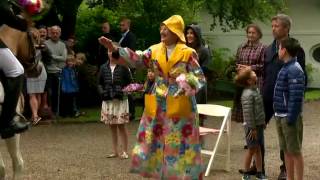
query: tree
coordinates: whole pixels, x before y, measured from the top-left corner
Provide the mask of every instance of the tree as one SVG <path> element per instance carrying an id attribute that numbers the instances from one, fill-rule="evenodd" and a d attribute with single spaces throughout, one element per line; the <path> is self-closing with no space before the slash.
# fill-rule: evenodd
<path id="1" fill-rule="evenodd" d="M 138 36 L 138 48 L 145 48 L 152 44 L 160 41 L 159 31 L 160 23 L 169 17 L 173 14 L 180 14 L 184 19 L 186 24 L 191 22 L 197 18 L 197 12 L 201 7 L 201 1 L 195 1 L 197 2 L 182 0 L 161 0 L 157 1 L 141 0 L 127 0 L 120 3 L 120 0 L 116 1 L 113 1 L 113 5 L 104 1 L 89 1 L 89 3 L 84 3 L 80 6 L 79 11 L 76 32 L 79 41 L 87 43 L 89 38 L 88 35 L 96 37 L 100 34 L 99 26 L 105 21 L 108 20 L 111 25 L 111 30 L 116 31 L 118 30 L 119 22 L 122 17 L 128 17 L 133 21 L 131 29 Z M 111 8 L 106 8 L 107 6 Z"/>
<path id="2" fill-rule="evenodd" d="M 87 5 L 87 9 L 91 9 L 97 7 L 102 7 L 114 12 L 120 16 L 126 16 L 146 24 L 143 26 L 135 26 L 136 31 L 149 32 L 150 42 L 154 42 L 159 36 L 157 31 L 160 22 L 173 14 L 181 14 L 187 23 L 193 21 L 197 20 L 199 11 L 205 7 L 212 16 L 211 31 L 219 25 L 225 31 L 245 26 L 255 20 L 264 21 L 269 18 L 284 7 L 284 0 L 245 0 L 241 1 L 237 0 L 200 0 L 196 1 L 192 0 L 84 0 Z M 49 0 L 53 2 L 52 8 L 48 16 L 41 23 L 50 25 L 57 24 L 62 26 L 62 38 L 66 38 L 75 34 L 75 27 L 77 19 L 78 10 L 83 0 Z M 149 42 L 145 42 L 146 44 L 150 44 Z"/>
<path id="3" fill-rule="evenodd" d="M 78 9 L 83 0 L 55 0 L 55 1 L 57 4 L 57 6 L 62 18 L 61 26 L 63 30 L 62 33 L 62 38 L 65 39 L 75 34 L 76 19 L 77 17 Z"/>
<path id="4" fill-rule="evenodd" d="M 45 1 L 50 1 L 51 7 L 48 13 L 44 15 L 42 19 L 37 21 L 36 20 L 37 24 L 46 25 L 48 26 L 57 25 L 61 26 L 62 30 L 62 39 L 66 39 L 75 33 L 76 20 L 78 11 L 78 9 L 83 0 L 47 0 Z"/>
<path id="5" fill-rule="evenodd" d="M 283 0 L 241 0 L 243 1 L 235 0 L 205 0 L 206 7 L 212 16 L 213 20 L 211 26 L 211 31 L 219 24 L 223 31 L 228 31 L 231 29 L 236 29 L 240 27 L 244 27 L 249 24 L 256 20 L 264 21 L 269 19 L 271 15 L 272 16 L 278 12 L 284 9 L 285 5 Z"/>
<path id="6" fill-rule="evenodd" d="M 117 31 L 121 17 L 127 17 L 131 19 L 133 23 L 132 31 L 136 34 L 138 41 L 138 49 L 145 49 L 150 45 L 160 41 L 159 31 L 160 23 L 169 17 L 174 14 L 178 14 L 182 16 L 186 25 L 199 19 L 199 12 L 206 8 L 212 16 L 213 19 L 211 29 L 216 28 L 218 24 L 225 31 L 245 26 L 255 20 L 265 20 L 269 18 L 277 11 L 283 7 L 282 0 L 203 0 L 110 0 L 54 0 L 51 10 L 43 22 L 49 25 L 57 24 L 62 26 L 62 38 L 64 39 L 75 33 L 78 41 L 79 50 L 87 53 L 88 62 L 94 63 L 97 47 L 97 39 L 101 32 L 100 29 L 101 23 L 107 20 L 110 24 L 113 31 Z M 136 78 L 140 80 L 145 78 L 145 75 Z M 93 80 L 84 84 L 89 84 L 96 81 Z"/>

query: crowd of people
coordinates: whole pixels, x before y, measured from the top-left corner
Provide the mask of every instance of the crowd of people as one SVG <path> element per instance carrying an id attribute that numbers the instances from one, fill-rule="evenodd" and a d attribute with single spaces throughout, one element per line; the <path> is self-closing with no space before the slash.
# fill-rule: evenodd
<path id="1" fill-rule="evenodd" d="M 207 94 L 206 77 L 209 72 L 207 65 L 212 58 L 211 53 L 203 39 L 199 25 L 193 23 L 185 27 L 182 17 L 175 14 L 160 24 L 160 43 L 150 46 L 146 51 L 135 51 L 136 37 L 130 29 L 131 23 L 130 19 L 125 18 L 120 21 L 121 38 L 117 41 L 110 32 L 110 25 L 107 21 L 102 24 L 103 35 L 97 40 L 100 44 L 96 56 L 98 64 L 97 78 L 98 82 L 98 91 L 101 96 L 101 121 L 110 127 L 112 138 L 113 151 L 107 158 L 129 158 L 128 147 L 128 136 L 126 124 L 135 118 L 135 107 L 133 97 L 129 94 L 122 90 L 133 82 L 133 73 L 138 69 L 144 68 L 148 70 L 144 91 L 145 107 L 137 133 L 137 141 L 131 154 L 132 162 L 131 171 L 140 174 L 145 177 L 160 179 L 203 179 L 203 164 L 201 158 L 201 140 L 199 134 L 199 127 L 207 117 L 197 115 L 196 103 L 207 104 Z M 303 95 L 307 83 L 304 52 L 297 40 L 289 36 L 292 21 L 288 15 L 280 14 L 272 18 L 272 32 L 275 40 L 268 46 L 261 44 L 262 32 L 259 26 L 255 24 L 248 25 L 246 29 L 247 41 L 240 45 L 236 55 L 237 74 L 235 80 L 237 87 L 232 115 L 232 119 L 238 122 L 243 122 L 247 150 L 245 155 L 244 168 L 239 170 L 243 174 L 242 179 L 247 180 L 252 174 L 258 179 L 267 179 L 264 164 L 265 153 L 264 130 L 273 116 L 276 122 L 282 163 L 279 179 L 293 180 L 295 171 L 299 180 L 303 178 L 302 136 L 303 132 L 302 113 Z M 42 119 L 40 111 L 47 111 L 55 115 L 78 117 L 82 114 L 78 108 L 77 95 L 79 91 L 78 68 L 85 63 L 86 57 L 84 53 L 75 51 L 75 37 L 69 37 L 64 43 L 60 38 L 62 29 L 58 26 L 46 27 L 40 26 L 32 29 L 32 35 L 36 43 L 36 52 L 35 57 L 43 68 L 38 77 L 26 77 L 26 88 L 32 113 L 31 120 L 35 125 Z M 23 71 L 16 72 L 12 74 L 4 69 L 1 62 L 1 69 L 11 81 L 5 86 L 21 79 Z M 0 43 L 1 58 L 8 54 L 6 44 Z M 118 146 L 118 131 L 122 142 L 122 150 Z M 18 29 L 25 30 L 25 26 L 21 25 Z M 1 113 L 2 123 L 5 113 Z M 5 132 L 2 128 L 1 135 Z"/>
<path id="2" fill-rule="evenodd" d="M 289 36 L 292 21 L 290 17 L 284 14 L 278 14 L 272 18 L 271 23 L 274 40 L 270 46 L 263 45 L 259 40 L 262 38 L 262 32 L 259 26 L 251 24 L 246 27 L 247 41 L 241 45 L 238 49 L 236 57 L 237 69 L 237 74 L 235 81 L 237 85 L 232 114 L 232 120 L 243 123 L 245 131 L 246 147 L 247 151 L 245 156 L 244 169 L 240 169 L 239 172 L 244 174 L 242 179 L 250 179 L 250 175 L 255 175 L 261 179 L 265 178 L 265 144 L 263 132 L 273 116 L 276 121 L 280 147 L 280 158 L 282 162 L 280 169 L 279 180 L 284 179 L 293 180 L 295 171 L 297 179 L 303 179 L 303 159 L 301 149 L 303 129 L 302 120 L 302 108 L 304 92 L 307 85 L 307 75 L 305 69 L 305 56 L 304 51 L 297 40 Z"/>
<path id="3" fill-rule="evenodd" d="M 82 52 L 76 52 L 75 48 L 76 40 L 74 36 L 70 36 L 66 41 L 60 40 L 61 33 L 61 29 L 58 25 L 47 27 L 41 25 L 32 29 L 32 35 L 36 42 L 36 57 L 39 61 L 43 69 L 41 73 L 38 77 L 26 77 L 26 91 L 29 96 L 31 113 L 31 121 L 36 125 L 42 118 L 41 116 L 43 113 L 46 118 L 55 118 L 55 116 L 59 116 L 66 117 L 66 116 L 77 117 L 83 114 L 79 109 L 77 98 L 79 91 L 79 74 L 78 70 L 86 61 L 86 55 Z M 119 41 L 119 45 L 133 49 L 135 48 L 136 39 L 134 34 L 130 30 L 130 19 L 125 18 L 120 21 L 120 29 L 122 33 L 121 39 Z M 97 70 L 96 75 L 100 78 L 100 68 L 105 64 L 111 62 L 107 52 L 107 49 L 100 45 L 99 46 L 95 56 L 95 60 L 97 63 Z M 102 35 L 111 39 L 115 39 L 110 32 L 110 26 L 108 22 L 104 22 L 102 25 Z M 135 118 L 134 103 L 131 95 L 127 95 L 129 102 L 129 119 L 132 120 Z M 130 75 L 130 79 L 132 79 L 132 71 L 135 69 L 130 69 L 128 73 Z"/>
<path id="4" fill-rule="evenodd" d="M 69 38 L 65 43 L 60 39 L 61 29 L 59 26 L 45 27 L 40 25 L 39 28 L 33 28 L 31 31 L 36 43 L 36 58 L 43 68 L 39 76 L 37 77 L 26 77 L 26 91 L 29 96 L 30 105 L 32 113 L 31 120 L 35 125 L 42 119 L 41 115 L 45 114 L 47 118 L 54 119 L 56 115 L 63 116 L 70 116 L 77 117 L 81 115 L 77 104 L 77 94 L 79 91 L 79 84 L 77 74 L 77 67 L 81 66 L 86 61 L 84 54 L 80 52 L 76 53 L 73 51 L 72 38 Z"/>

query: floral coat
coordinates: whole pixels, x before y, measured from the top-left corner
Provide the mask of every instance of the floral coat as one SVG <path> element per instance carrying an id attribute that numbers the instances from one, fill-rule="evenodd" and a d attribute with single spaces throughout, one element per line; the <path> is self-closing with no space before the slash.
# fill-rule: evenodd
<path id="1" fill-rule="evenodd" d="M 199 141 L 199 124 L 196 106 L 195 96 L 187 96 L 181 95 L 174 97 L 174 94 L 177 92 L 178 88 L 175 78 L 182 73 L 193 73 L 198 79 L 198 83 L 196 89 L 200 89 L 206 83 L 204 75 L 198 63 L 197 56 L 194 50 L 181 43 L 176 44 L 175 48 L 169 58 L 166 57 L 166 48 L 163 43 L 159 43 L 150 47 L 149 49 L 143 52 L 140 51 L 134 52 L 127 48 L 119 48 L 120 55 L 126 62 L 137 68 L 142 67 L 153 68 L 156 78 L 151 94 L 146 94 L 145 99 L 145 107 L 143 115 L 141 119 L 137 134 L 137 141 L 133 149 L 132 156 L 132 172 L 139 173 L 145 177 L 151 177 L 157 179 L 187 180 L 202 179 L 203 166 L 200 153 L 201 149 Z"/>

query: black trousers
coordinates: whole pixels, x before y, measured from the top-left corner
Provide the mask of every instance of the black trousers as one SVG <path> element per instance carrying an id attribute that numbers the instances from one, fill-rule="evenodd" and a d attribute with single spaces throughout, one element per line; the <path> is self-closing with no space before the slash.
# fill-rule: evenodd
<path id="1" fill-rule="evenodd" d="M 129 110 L 130 116 L 129 115 L 130 121 L 131 121 L 135 119 L 135 104 L 134 99 L 132 95 L 128 95 Z"/>
<path id="2" fill-rule="evenodd" d="M 64 91 L 61 95 L 60 116 L 73 116 L 78 112 L 77 99 L 76 101 L 77 95 L 77 93 L 64 93 Z"/>
<path id="3" fill-rule="evenodd" d="M 60 88 L 60 74 L 59 72 L 57 73 L 48 73 L 48 79 L 47 77 L 48 85 L 48 101 L 52 110 L 53 113 L 56 114 L 57 114 L 58 108 L 60 107 L 58 107 L 60 103 L 58 103 L 60 99 L 59 100 Z"/>

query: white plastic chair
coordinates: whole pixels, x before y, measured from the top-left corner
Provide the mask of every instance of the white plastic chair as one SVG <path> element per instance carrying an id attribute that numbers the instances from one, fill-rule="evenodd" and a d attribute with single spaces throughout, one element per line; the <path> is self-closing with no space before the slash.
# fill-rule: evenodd
<path id="1" fill-rule="evenodd" d="M 205 127 L 200 127 L 199 132 L 200 130 L 200 136 L 212 135 L 218 135 L 217 139 L 213 148 L 214 149 L 208 150 L 210 149 L 205 149 L 201 150 L 201 153 L 210 156 L 210 159 L 206 169 L 205 176 L 209 175 L 212 164 L 217 152 L 223 132 L 227 135 L 226 138 L 226 143 L 227 147 L 226 148 L 227 150 L 225 155 L 221 155 L 226 157 L 225 168 L 226 171 L 230 171 L 230 144 L 231 122 L 231 108 L 219 105 L 209 104 L 197 104 L 198 113 L 201 114 L 209 116 L 219 117 L 223 117 L 223 120 L 220 129 L 207 128 Z"/>

